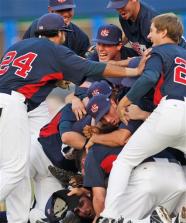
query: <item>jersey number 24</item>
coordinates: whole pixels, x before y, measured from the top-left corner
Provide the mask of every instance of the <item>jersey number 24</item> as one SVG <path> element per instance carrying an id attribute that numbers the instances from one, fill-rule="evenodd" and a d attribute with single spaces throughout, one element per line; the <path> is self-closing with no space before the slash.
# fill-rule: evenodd
<path id="1" fill-rule="evenodd" d="M 0 65 L 0 75 L 4 75 L 8 70 L 10 67 L 10 63 L 12 67 L 17 67 L 16 72 L 15 70 L 15 75 L 20 76 L 18 77 L 26 78 L 29 72 L 30 70 L 31 72 L 32 67 L 31 65 L 36 58 L 37 56 L 38 55 L 32 52 L 27 53 L 16 58 L 17 52 L 15 51 L 9 51 L 3 58 L 3 59 Z"/>

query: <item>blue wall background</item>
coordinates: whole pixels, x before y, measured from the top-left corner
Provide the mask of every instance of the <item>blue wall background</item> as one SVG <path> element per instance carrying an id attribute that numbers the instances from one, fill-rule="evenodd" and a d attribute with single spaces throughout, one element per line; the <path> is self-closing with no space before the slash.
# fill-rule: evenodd
<path id="1" fill-rule="evenodd" d="M 48 1 L 49 0 L 0 0 L 0 20 L 14 19 L 18 20 L 22 20 L 29 19 L 40 16 L 41 15 L 47 11 Z M 112 10 L 106 9 L 106 7 L 108 0 L 75 0 L 76 4 L 77 4 L 76 15 L 81 17 L 88 16 L 88 17 L 98 15 L 105 15 L 112 14 L 115 12 Z M 186 0 L 144 0 L 147 4 L 152 5 L 156 10 L 161 12 L 168 11 L 172 11 L 183 14 L 186 13 Z"/>

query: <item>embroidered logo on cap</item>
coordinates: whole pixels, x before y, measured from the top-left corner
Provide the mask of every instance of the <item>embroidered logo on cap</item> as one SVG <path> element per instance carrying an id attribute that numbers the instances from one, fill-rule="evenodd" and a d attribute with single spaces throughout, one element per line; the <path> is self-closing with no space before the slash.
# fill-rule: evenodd
<path id="1" fill-rule="evenodd" d="M 102 34 L 100 35 L 104 37 L 108 36 L 110 31 L 107 29 L 103 29 L 100 34 Z"/>
<path id="2" fill-rule="evenodd" d="M 96 113 L 97 112 L 99 108 L 97 104 L 93 104 L 91 107 L 91 111 L 94 113 Z"/>
<path id="3" fill-rule="evenodd" d="M 100 89 L 96 88 L 98 89 L 94 89 L 92 93 L 92 96 L 96 96 L 100 94 Z"/>

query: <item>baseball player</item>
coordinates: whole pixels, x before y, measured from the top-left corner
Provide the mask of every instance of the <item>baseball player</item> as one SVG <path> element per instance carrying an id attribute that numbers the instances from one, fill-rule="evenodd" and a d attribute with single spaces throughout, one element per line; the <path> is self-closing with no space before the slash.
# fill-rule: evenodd
<path id="1" fill-rule="evenodd" d="M 0 63 L 0 96 L 1 128 L 0 126 L 2 144 L 1 149 L 2 154 L 1 159 L 1 166 L 0 177 L 1 181 L 0 190 L 0 200 L 6 200 L 9 222 L 17 222 L 21 220 L 10 219 L 9 210 L 14 207 L 18 208 L 21 203 L 24 203 L 23 207 L 18 210 L 28 209 L 23 212 L 26 216 L 30 208 L 25 204 L 30 199 L 30 195 L 26 196 L 29 186 L 23 187 L 19 186 L 26 180 L 28 182 L 29 177 L 26 173 L 28 170 L 28 158 L 30 143 L 30 136 L 27 111 L 30 111 L 38 106 L 42 102 L 55 86 L 57 81 L 64 79 L 74 82 L 75 84 L 79 84 L 87 77 L 92 75 L 99 76 L 119 76 L 139 74 L 143 68 L 143 63 L 140 69 L 133 69 L 123 68 L 109 64 L 96 63 L 85 60 L 77 56 L 70 50 L 63 46 L 57 45 L 64 41 L 65 36 L 63 31 L 71 31 L 66 28 L 62 17 L 54 13 L 49 13 L 40 18 L 38 25 L 38 33 L 39 38 L 26 39 L 15 44 L 6 51 Z M 19 201 L 22 196 L 16 196 L 15 190 L 19 190 L 24 196 L 24 200 Z M 9 154 L 13 154 L 11 158 Z M 11 198 L 11 193 L 14 194 Z M 14 203 L 18 201 L 16 205 Z M 25 222 L 25 220 L 20 221 Z"/>
<path id="2" fill-rule="evenodd" d="M 111 8 L 116 9 L 119 14 L 119 21 L 126 37 L 125 41 L 130 43 L 131 46 L 134 50 L 134 55 L 141 55 L 144 50 L 150 47 L 151 47 L 151 42 L 147 37 L 148 33 L 149 34 L 151 22 L 152 18 L 158 15 L 158 13 L 149 6 L 144 3 L 140 2 L 140 0 L 109 0 L 107 7 L 107 8 Z M 186 47 L 186 43 L 184 39 L 180 39 L 180 45 L 182 45 L 185 49 Z"/>
<path id="3" fill-rule="evenodd" d="M 99 27 L 96 37 L 94 40 L 96 42 L 97 58 L 95 58 L 91 56 L 88 58 L 91 60 L 103 62 L 107 62 L 111 60 L 112 60 L 112 63 L 120 63 L 123 65 L 131 67 L 131 63 L 134 64 L 139 62 L 137 58 L 136 57 L 136 61 L 129 60 L 128 57 L 132 55 L 131 52 L 132 49 L 127 48 L 122 45 L 122 32 L 120 28 L 115 25 L 111 24 L 107 24 Z M 107 79 L 115 89 L 116 91 L 123 92 L 124 96 L 126 92 L 130 86 L 133 81 L 135 81 L 135 78 L 132 79 L 124 78 L 126 80 L 122 80 L 121 78 L 107 78 Z M 84 114 L 87 114 L 84 108 L 77 98 L 73 98 L 72 103 L 73 111 L 75 112 L 77 119 L 78 119 L 82 118 Z M 90 84 L 86 86 L 84 82 L 83 86 L 81 85 L 80 87 L 76 86 L 75 91 L 75 96 L 78 96 L 82 101 L 82 98 L 86 96 L 86 88 L 89 88 Z M 87 82 L 88 81 L 92 82 L 96 80 L 92 78 L 88 78 Z"/>
<path id="4" fill-rule="evenodd" d="M 122 201 L 120 199 L 125 192 L 128 184 L 132 169 L 140 163 L 146 158 L 161 151 L 167 147 L 171 146 L 185 152 L 186 144 L 186 118 L 185 110 L 186 106 L 185 101 L 186 94 L 185 79 L 186 71 L 185 66 L 186 62 L 186 51 L 181 47 L 177 45 L 181 38 L 183 31 L 183 27 L 177 16 L 171 13 L 167 13 L 153 18 L 150 31 L 148 38 L 152 41 L 153 45 L 152 56 L 148 61 L 143 74 L 123 99 L 119 102 L 119 109 L 122 120 L 128 123 L 123 115 L 123 109 L 144 95 L 149 88 L 156 85 L 161 73 L 163 72 L 163 83 L 159 90 L 162 96 L 159 104 L 149 117 L 138 129 L 129 140 L 124 149 L 120 154 L 114 164 L 110 175 L 104 211 L 102 213 L 103 218 L 99 218 L 98 222 L 103 222 L 106 217 L 108 221 L 112 219 L 118 219 L 118 207 L 121 206 Z"/>
<path id="5" fill-rule="evenodd" d="M 32 144 L 33 150 L 31 151 L 30 164 L 31 177 L 33 178 L 34 187 L 36 203 L 32 210 L 31 210 L 29 218 L 31 223 L 33 223 L 37 220 L 46 218 L 44 211 L 46 203 L 48 199 L 54 192 L 59 190 L 62 188 L 60 184 L 57 179 L 52 176 L 48 169 L 48 166 L 51 165 L 70 171 L 77 172 L 78 168 L 74 159 L 68 158 L 64 155 L 66 154 L 64 148 L 67 148 L 68 142 L 63 136 L 65 133 L 72 134 L 73 142 L 71 139 L 70 141 L 73 148 L 81 149 L 84 145 L 87 139 L 81 135 L 83 128 L 86 124 L 90 125 L 91 117 L 88 116 L 78 122 L 75 117 L 70 104 L 67 104 L 61 109 L 51 121 L 40 130 L 40 135 L 37 141 Z M 63 137 L 65 142 L 63 144 Z"/>
<path id="6" fill-rule="evenodd" d="M 74 14 L 74 10 L 76 6 L 74 2 L 74 0 L 67 0 L 63 1 L 59 0 L 49 0 L 48 12 L 51 13 L 56 13 L 62 16 L 63 16 L 65 24 L 69 27 L 68 28 L 72 30 L 74 32 L 67 33 L 66 36 L 65 42 L 62 44 L 64 45 L 72 50 L 77 54 L 81 56 L 85 56 L 84 55 L 87 51 L 90 44 L 89 39 L 86 33 L 81 30 L 77 25 L 71 22 L 73 18 Z M 37 29 L 38 18 L 31 25 L 25 33 L 23 37 L 23 39 L 35 37 L 35 32 Z"/>

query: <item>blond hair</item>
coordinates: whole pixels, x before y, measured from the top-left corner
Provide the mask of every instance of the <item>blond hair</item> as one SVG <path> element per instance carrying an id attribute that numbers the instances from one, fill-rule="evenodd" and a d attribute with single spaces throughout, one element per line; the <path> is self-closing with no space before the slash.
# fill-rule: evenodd
<path id="1" fill-rule="evenodd" d="M 153 23 L 157 30 L 158 31 L 168 30 L 167 31 L 167 37 L 168 37 L 174 41 L 174 42 L 179 43 L 183 34 L 183 25 L 179 18 L 173 13 L 166 13 L 157 16 L 152 19 L 152 23 Z"/>

